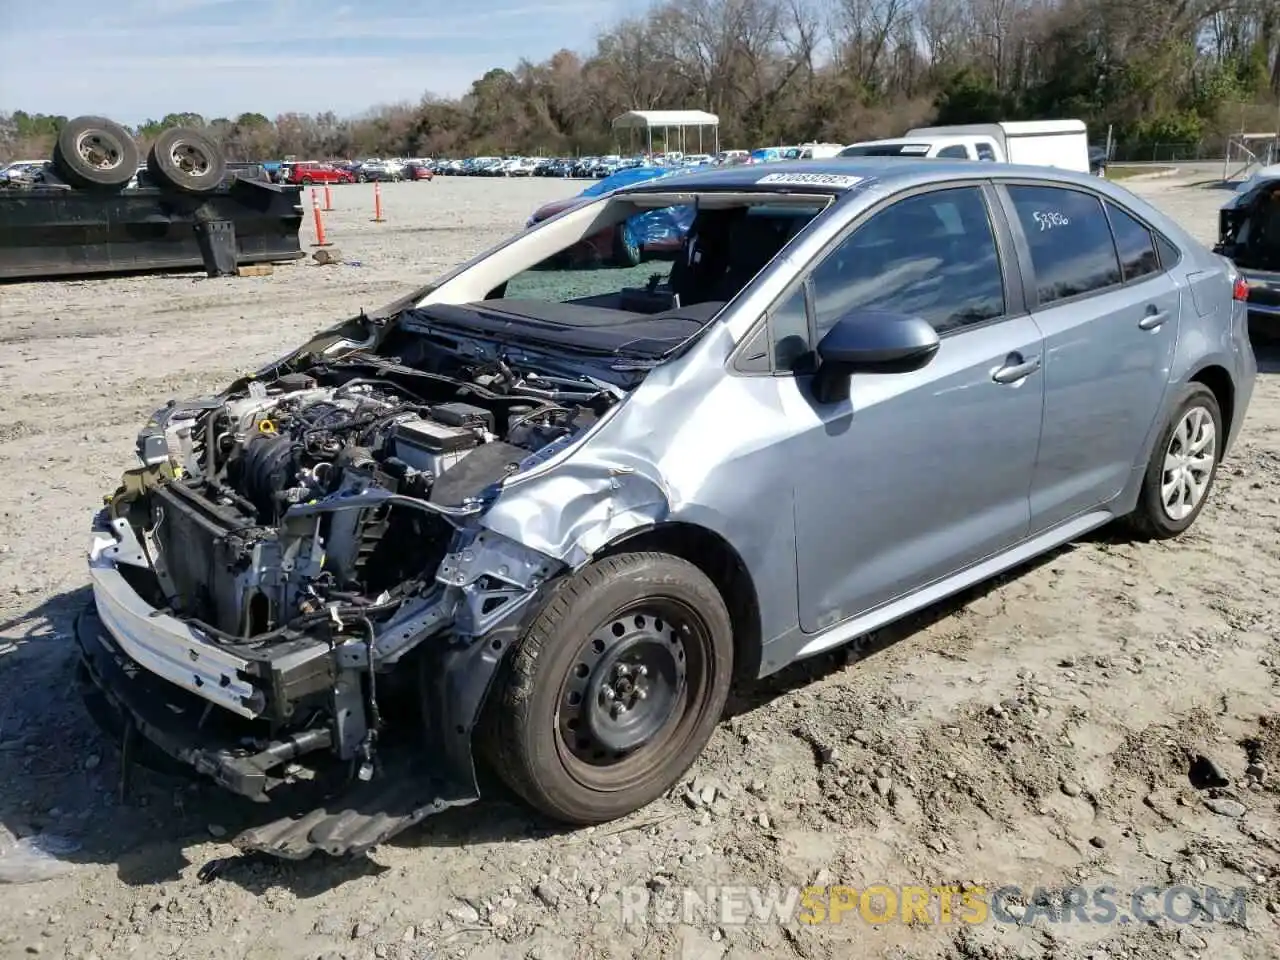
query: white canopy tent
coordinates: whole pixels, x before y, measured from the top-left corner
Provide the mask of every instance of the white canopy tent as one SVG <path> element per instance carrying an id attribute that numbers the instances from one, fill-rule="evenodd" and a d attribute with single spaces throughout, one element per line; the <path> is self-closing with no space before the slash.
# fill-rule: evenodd
<path id="1" fill-rule="evenodd" d="M 631 111 L 613 119 L 614 130 L 625 129 L 631 130 L 634 144 L 634 131 L 644 129 L 646 137 L 647 153 L 653 153 L 654 130 L 661 130 L 663 151 L 679 150 L 686 153 L 686 141 L 693 138 L 687 136 L 687 131 L 692 127 L 697 129 L 697 153 L 705 153 L 703 137 L 705 128 L 711 127 L 714 146 L 713 153 L 719 153 L 718 125 L 720 121 L 716 115 L 699 110 L 652 110 L 648 111 Z M 673 144 L 672 130 L 675 134 Z"/>

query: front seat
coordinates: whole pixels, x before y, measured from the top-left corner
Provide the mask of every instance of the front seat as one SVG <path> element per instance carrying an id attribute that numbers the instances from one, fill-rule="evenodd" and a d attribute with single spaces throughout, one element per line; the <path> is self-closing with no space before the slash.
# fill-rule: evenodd
<path id="1" fill-rule="evenodd" d="M 715 300 L 722 276 L 728 268 L 731 242 L 735 225 L 746 215 L 745 207 L 727 210 L 708 210 L 699 212 L 692 223 L 670 275 L 671 288 L 682 306 Z"/>

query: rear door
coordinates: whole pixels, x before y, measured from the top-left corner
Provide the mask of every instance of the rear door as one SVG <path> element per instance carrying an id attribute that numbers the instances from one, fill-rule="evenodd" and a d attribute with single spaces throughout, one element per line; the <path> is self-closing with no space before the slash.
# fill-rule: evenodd
<path id="1" fill-rule="evenodd" d="M 1045 400 L 1041 444 L 1030 494 L 1032 535 L 1110 501 L 1124 488 L 1139 460 L 1162 405 L 1177 342 L 1183 289 L 1172 273 L 1161 268 L 1155 232 L 1132 213 L 1084 188 L 1029 183 L 1005 185 L 1004 196 L 1021 253 L 1033 316 L 1045 340 Z"/>

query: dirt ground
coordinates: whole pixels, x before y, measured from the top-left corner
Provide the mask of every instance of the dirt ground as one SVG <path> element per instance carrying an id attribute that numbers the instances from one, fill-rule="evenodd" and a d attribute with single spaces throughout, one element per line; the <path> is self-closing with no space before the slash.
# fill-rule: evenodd
<path id="1" fill-rule="evenodd" d="M 207 884 L 196 875 L 205 863 L 234 853 L 227 839 L 253 815 L 212 788 L 139 773 L 127 804 L 118 799 L 119 755 L 89 721 L 71 684 L 72 616 L 87 599 L 84 556 L 88 518 L 133 459 L 133 438 L 144 417 L 171 396 L 200 394 L 279 354 L 330 321 L 388 301 L 517 228 L 535 205 L 581 188 L 565 182 L 446 179 L 385 187 L 386 223 L 373 224 L 371 187 L 337 187 L 327 229 L 348 264 L 283 266 L 272 277 L 210 280 L 191 275 L 0 286 L 0 878 L 11 842 L 40 831 L 76 841 L 63 876 L 0 888 L 0 957 L 139 958 L 633 958 L 884 957 L 907 958 L 1276 958 L 1280 948 L 1280 358 L 1259 348 L 1260 378 L 1241 438 L 1194 529 L 1175 543 L 1131 543 L 1108 530 L 890 631 L 861 659 L 847 653 L 802 664 L 735 692 L 730 711 L 684 787 L 629 819 L 593 830 L 561 831 L 502 794 L 426 822 L 360 861 L 233 861 Z M 743 922 L 712 907 L 624 921 L 624 904 L 671 904 L 681 888 L 718 883 L 759 886 L 1019 886 L 1022 898 L 983 924 L 931 909 L 929 922 L 878 917 L 880 900 L 834 924 Z M 1183 177 L 1128 183 L 1211 241 L 1222 194 Z M 1068 887 L 1114 887 L 1120 914 L 1061 919 L 1053 908 Z M 1243 909 L 1219 923 L 1191 917 L 1190 893 L 1244 889 Z M 1159 888 L 1138 916 L 1128 897 L 1145 886 Z M 1172 883 L 1184 888 L 1176 905 L 1162 891 Z"/>

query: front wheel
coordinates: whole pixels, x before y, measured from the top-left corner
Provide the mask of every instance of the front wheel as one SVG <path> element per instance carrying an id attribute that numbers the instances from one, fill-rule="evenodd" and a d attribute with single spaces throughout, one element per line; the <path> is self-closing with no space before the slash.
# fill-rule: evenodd
<path id="1" fill-rule="evenodd" d="M 715 586 L 698 568 L 679 558 L 657 553 L 625 553 L 595 563 L 559 584 L 517 647 L 489 707 L 491 720 L 483 748 L 495 770 L 515 792 L 548 816 L 576 825 L 614 820 L 645 805 L 669 790 L 700 754 L 711 735 L 727 700 L 733 661 L 732 627 L 726 605 Z"/>
<path id="2" fill-rule="evenodd" d="M 1167 539 L 1177 536 L 1191 526 L 1205 504 L 1215 476 L 1224 437 L 1220 408 L 1214 393 L 1201 383 L 1191 383 L 1184 387 L 1181 397 L 1154 448 L 1147 469 L 1136 509 L 1128 518 L 1130 524 L 1140 535 L 1155 539 Z"/>

